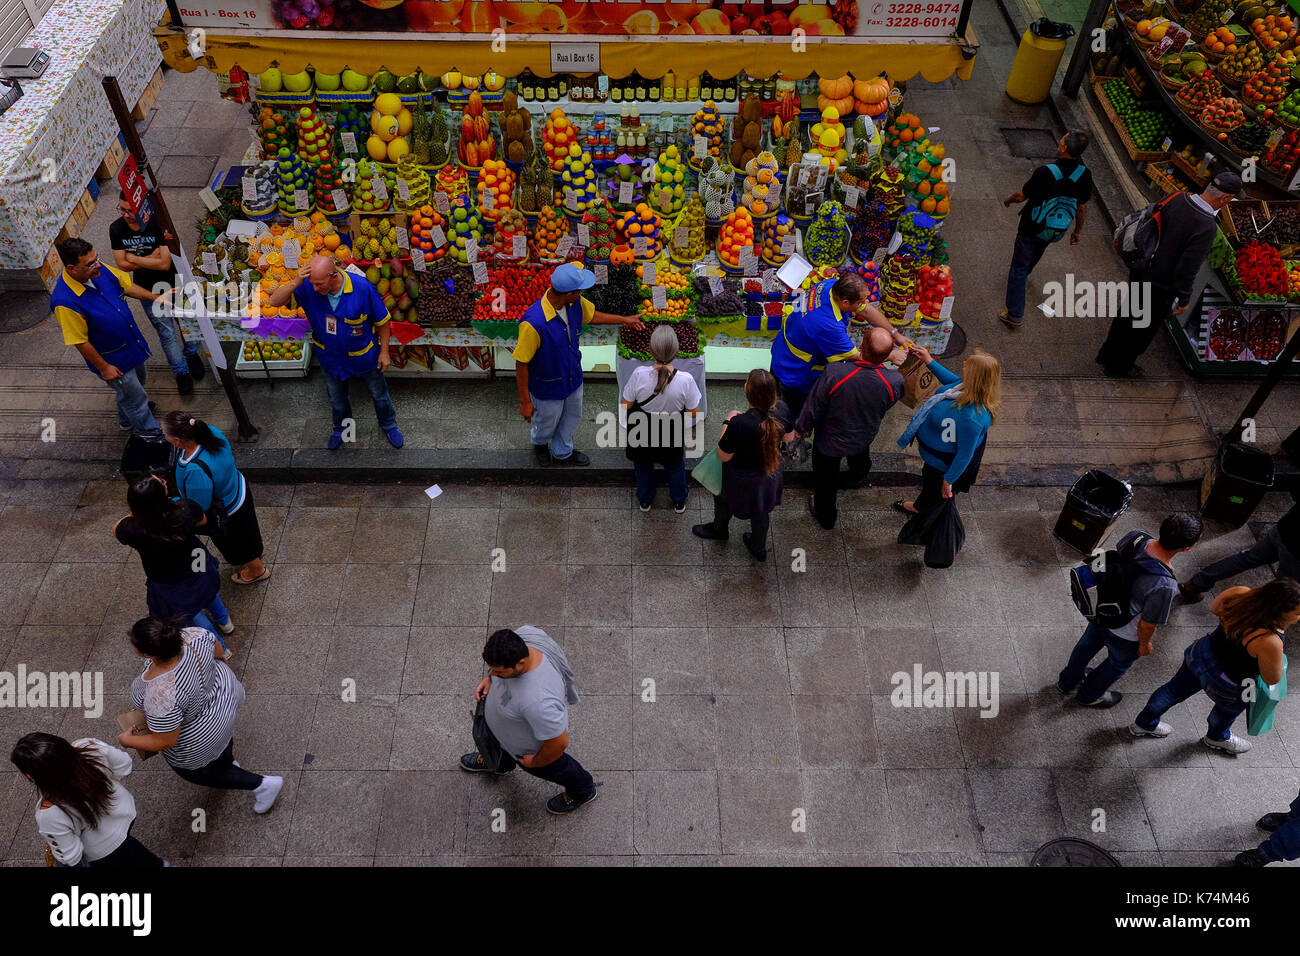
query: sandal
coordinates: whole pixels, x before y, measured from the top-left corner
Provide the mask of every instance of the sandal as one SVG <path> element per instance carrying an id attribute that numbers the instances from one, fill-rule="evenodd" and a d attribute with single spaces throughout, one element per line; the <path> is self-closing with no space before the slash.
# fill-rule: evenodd
<path id="1" fill-rule="evenodd" d="M 271 572 L 269 568 L 264 568 L 262 574 L 251 580 L 242 578 L 242 570 L 234 572 L 231 576 L 232 582 L 239 585 L 251 585 L 267 579 L 270 577 Z"/>
<path id="2" fill-rule="evenodd" d="M 905 505 L 904 499 L 897 499 L 892 504 L 893 509 L 898 511 L 910 517 L 918 514 L 919 512 L 913 509 L 908 509 Z"/>

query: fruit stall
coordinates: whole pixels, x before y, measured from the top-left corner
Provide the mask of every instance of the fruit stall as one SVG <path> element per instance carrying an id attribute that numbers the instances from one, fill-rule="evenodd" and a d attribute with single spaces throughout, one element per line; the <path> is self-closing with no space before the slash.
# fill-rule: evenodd
<path id="1" fill-rule="evenodd" d="M 396 373 L 489 373 L 509 368 L 520 315 L 543 294 L 556 264 L 581 260 L 597 279 L 589 296 L 602 311 L 641 316 L 645 331 L 593 325 L 582 332 L 587 367 L 620 375 L 647 359 L 649 334 L 660 323 L 675 328 L 682 356 L 715 373 L 748 372 L 811 284 L 850 268 L 864 276 L 881 311 L 908 337 L 941 353 L 952 329 L 955 299 L 942 227 L 955 200 L 945 147 L 906 103 L 906 79 L 969 75 L 969 61 L 953 38 L 967 4 L 937 4 L 929 39 L 910 36 L 907 58 L 895 49 L 909 27 L 879 25 L 855 4 L 655 5 L 661 15 L 696 6 L 683 32 L 638 41 L 604 30 L 587 54 L 627 68 L 628 73 L 554 71 L 556 44 L 529 39 L 505 44 L 520 59 L 518 73 L 468 71 L 492 41 L 459 42 L 456 67 L 433 72 L 450 54 L 439 42 L 385 39 L 360 48 L 319 18 L 326 4 L 310 4 L 317 12 L 310 45 L 286 34 L 301 15 L 276 24 L 274 45 L 251 36 L 235 51 L 208 36 L 208 65 L 228 70 L 229 96 L 249 101 L 251 133 L 245 165 L 223 172 L 213 190 L 220 204 L 201 221 L 183 322 L 189 330 L 204 311 L 223 341 L 245 342 L 236 367 L 242 375 L 306 374 L 310 351 L 278 348 L 271 362 L 258 346 L 300 341 L 306 321 L 294 304 L 274 310 L 264 300 L 314 254 L 327 254 L 375 283 L 393 318 L 391 346 Z M 789 71 L 774 71 L 797 31 L 818 50 Z M 512 12 L 563 13 L 566 4 L 511 4 Z M 853 46 L 859 69 L 832 73 L 825 66 L 848 61 L 842 45 Z M 393 9 L 407 17 L 422 7 L 458 7 L 410 0 Z M 541 61 L 524 56 L 530 42 L 548 51 Z M 623 45 L 640 48 L 626 61 L 612 57 Z M 408 43 L 428 52 L 410 60 Z"/>
<path id="2" fill-rule="evenodd" d="M 1090 66 L 1093 97 L 1152 199 L 1180 190 L 1199 192 L 1216 172 L 1230 170 L 1240 174 L 1249 200 L 1234 202 L 1219 214 L 1220 230 L 1188 311 L 1166 323 L 1180 354 L 1191 371 L 1204 376 L 1261 376 L 1300 322 L 1300 267 L 1293 273 L 1300 235 L 1293 227 L 1300 179 L 1300 17 L 1279 0 L 1177 0 L 1116 0 L 1107 24 L 1105 52 L 1093 56 Z"/>

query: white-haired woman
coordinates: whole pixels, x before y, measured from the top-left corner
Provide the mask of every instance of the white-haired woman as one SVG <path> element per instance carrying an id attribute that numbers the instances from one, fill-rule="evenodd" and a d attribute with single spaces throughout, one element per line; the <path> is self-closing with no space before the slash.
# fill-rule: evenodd
<path id="1" fill-rule="evenodd" d="M 641 366 L 633 372 L 623 390 L 622 405 L 627 411 L 627 457 L 632 461 L 636 478 L 638 504 L 642 512 L 650 511 L 656 488 L 656 464 L 662 465 L 667 477 L 670 498 L 677 514 L 684 513 L 688 494 L 684 455 L 687 429 L 695 422 L 701 400 L 701 393 L 692 376 L 673 367 L 679 349 L 677 335 L 671 325 L 664 323 L 655 329 L 650 338 L 650 350 L 655 359 L 653 366 Z"/>

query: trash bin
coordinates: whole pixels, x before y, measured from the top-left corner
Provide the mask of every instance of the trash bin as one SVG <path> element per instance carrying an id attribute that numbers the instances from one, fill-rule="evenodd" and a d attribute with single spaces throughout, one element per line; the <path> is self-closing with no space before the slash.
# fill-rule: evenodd
<path id="1" fill-rule="evenodd" d="M 1226 443 L 1221 446 L 1214 466 L 1206 475 L 1201 487 L 1201 512 L 1203 517 L 1236 526 L 1244 525 L 1273 483 L 1274 467 L 1272 456 L 1260 449 L 1238 443 Z"/>
<path id="2" fill-rule="evenodd" d="M 1039 104 L 1047 99 L 1068 39 L 1076 34 L 1072 25 L 1052 21 L 1043 16 L 1032 23 L 1022 36 L 1006 88 L 1006 93 L 1011 99 L 1024 104 Z"/>
<path id="3" fill-rule="evenodd" d="M 1102 471 L 1093 469 L 1081 476 L 1070 489 L 1054 529 L 1055 536 L 1084 554 L 1092 554 L 1117 518 L 1127 510 L 1132 498 L 1132 489 L 1129 484 Z"/>

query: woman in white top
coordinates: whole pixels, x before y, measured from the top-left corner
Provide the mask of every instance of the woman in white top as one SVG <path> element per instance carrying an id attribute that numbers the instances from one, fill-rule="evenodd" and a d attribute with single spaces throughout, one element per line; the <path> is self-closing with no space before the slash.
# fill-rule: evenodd
<path id="1" fill-rule="evenodd" d="M 132 770 L 131 756 L 95 738 L 83 738 L 71 743 L 59 736 L 34 731 L 21 738 L 12 752 L 11 761 L 39 789 L 40 797 L 35 815 L 39 830 L 58 865 L 103 868 L 162 868 L 165 864 L 129 834 L 137 813 L 133 797 L 118 781 Z"/>
<path id="2" fill-rule="evenodd" d="M 676 333 L 669 324 L 660 324 L 651 335 L 650 350 L 656 361 L 654 365 L 638 367 L 631 375 L 622 393 L 622 405 L 627 411 L 627 457 L 632 461 L 636 477 L 638 504 L 643 513 L 651 509 L 656 487 L 655 463 L 661 464 L 666 472 L 670 498 L 678 515 L 684 513 L 688 494 L 684 455 L 688 427 L 693 424 L 701 401 L 700 390 L 691 376 L 674 368 L 672 362 L 677 356 L 679 347 Z"/>

